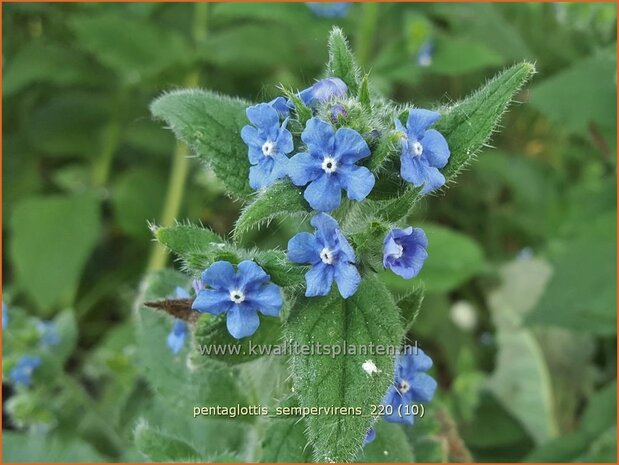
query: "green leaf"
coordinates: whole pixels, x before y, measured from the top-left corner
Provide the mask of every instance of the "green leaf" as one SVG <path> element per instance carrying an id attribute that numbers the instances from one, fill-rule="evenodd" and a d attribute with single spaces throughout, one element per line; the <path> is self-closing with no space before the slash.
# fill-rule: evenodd
<path id="1" fill-rule="evenodd" d="M 77 344 L 78 329 L 74 314 L 72 310 L 65 310 L 54 318 L 54 323 L 56 327 L 60 341 L 58 345 L 54 347 L 53 356 L 58 359 L 62 363 L 64 363 L 74 351 Z"/>
<path id="2" fill-rule="evenodd" d="M 208 91 L 198 90 L 181 90 L 165 94 L 154 101 L 151 105 L 151 112 L 155 118 L 165 121 L 179 139 L 188 144 L 198 157 L 210 166 L 232 196 L 247 199 L 252 191 L 248 184 L 249 164 L 247 157 L 247 147 L 240 137 L 241 128 L 249 123 L 244 112 L 250 104 L 244 101 L 223 96 Z"/>
<path id="3" fill-rule="evenodd" d="M 503 57 L 498 53 L 493 50 L 484 42 L 477 42 L 460 36 L 456 37 L 442 36 L 436 41 L 435 52 L 432 57 L 432 62 L 428 70 L 439 74 L 452 75 L 462 74 L 490 67 L 501 65 L 504 61 Z"/>
<path id="4" fill-rule="evenodd" d="M 368 111 L 371 111 L 372 108 L 371 99 L 369 88 L 369 76 L 366 74 L 361 82 L 359 89 L 358 98 L 363 107 Z"/>
<path id="5" fill-rule="evenodd" d="M 185 65 L 193 58 L 193 52 L 183 35 L 172 29 L 157 25 L 147 20 L 108 12 L 103 14 L 73 17 L 70 25 L 77 38 L 76 43 L 94 55 L 100 62 L 118 73 L 127 84 L 134 84 L 143 79 L 152 77 L 174 65 Z"/>
<path id="6" fill-rule="evenodd" d="M 407 280 L 396 275 L 388 269 L 380 273 L 381 278 L 391 289 L 407 292 L 416 286 L 419 281 L 423 281 L 427 292 L 445 292 L 456 288 L 485 269 L 483 250 L 472 238 L 440 226 L 430 225 L 421 225 L 428 238 L 428 257 L 418 277 L 411 280 Z"/>
<path id="7" fill-rule="evenodd" d="M 357 461 L 365 463 L 413 463 L 415 459 L 405 433 L 401 424 L 389 423 L 379 418 L 379 421 L 375 424 L 376 438 L 373 442 L 365 446 L 357 458 Z"/>
<path id="8" fill-rule="evenodd" d="M 425 293 L 425 286 L 421 284 L 415 287 L 406 295 L 397 301 L 397 306 L 401 311 L 405 325 L 405 332 L 408 332 L 412 328 L 421 309 Z"/>
<path id="9" fill-rule="evenodd" d="M 187 223 L 189 224 L 178 224 L 174 226 L 166 227 L 156 227 L 154 234 L 157 240 L 170 251 L 182 257 L 189 253 L 204 250 L 212 247 L 212 244 L 221 244 L 223 241 L 221 237 L 209 229 L 204 227 Z"/>
<path id="10" fill-rule="evenodd" d="M 235 225 L 234 235 L 237 239 L 254 228 L 257 229 L 275 219 L 281 219 L 291 217 L 307 217 L 311 211 L 309 206 L 303 197 L 302 191 L 287 181 L 276 183 L 259 192 L 255 199 L 243 209 Z"/>
<path id="11" fill-rule="evenodd" d="M 112 205 L 117 223 L 124 233 L 144 240 L 149 234 L 148 222 L 154 222 L 160 214 L 166 192 L 166 179 L 159 170 L 149 169 L 135 169 L 124 173 L 116 178 L 111 197 Z"/>
<path id="12" fill-rule="evenodd" d="M 49 43 L 33 42 L 19 49 L 16 55 L 7 60 L 6 69 L 3 79 L 3 95 L 10 96 L 33 84 L 42 82 L 54 84 L 60 86 L 70 86 L 78 84 L 91 82 L 97 77 L 92 74 L 91 66 L 84 57 L 70 49 Z"/>
<path id="13" fill-rule="evenodd" d="M 370 343 L 399 348 L 404 332 L 397 308 L 386 288 L 374 276 L 366 276 L 353 296 L 345 300 L 341 298 L 335 286 L 329 296 L 318 298 L 299 297 L 287 324 L 286 338 L 299 345 L 313 347 L 318 344 L 332 346 L 353 345 L 357 347 L 358 353 L 334 356 L 293 354 L 291 367 L 295 390 L 303 407 L 325 407 L 338 406 L 362 409 L 363 415 L 320 415 L 307 417 L 308 436 L 314 447 L 314 460 L 322 462 L 328 461 L 341 462 L 353 460 L 361 450 L 362 442 L 371 423 L 370 405 L 380 403 L 393 378 L 394 357 L 389 355 L 359 354 Z M 374 362 L 379 372 L 370 375 L 363 370 L 362 364 L 369 359 Z"/>
<path id="14" fill-rule="evenodd" d="M 434 127 L 444 135 L 448 142 L 451 153 L 449 161 L 443 172 L 447 179 L 451 180 L 473 159 L 475 155 L 488 140 L 514 96 L 531 77 L 535 72 L 535 67 L 530 63 L 524 62 L 507 69 L 495 77 L 472 95 L 441 112 L 442 116 Z"/>
<path id="15" fill-rule="evenodd" d="M 45 461 L 49 463 L 60 462 L 71 463 L 104 462 L 110 460 L 103 457 L 93 449 L 90 445 L 73 435 L 71 439 L 63 441 L 58 436 L 49 434 L 34 434 L 21 433 L 14 431 L 2 430 L 2 457 L 4 463 L 33 463 Z"/>
<path id="16" fill-rule="evenodd" d="M 574 132 L 585 134 L 589 131 L 589 124 L 595 123 L 605 128 L 614 129 L 616 125 L 616 114 L 614 108 L 608 103 L 616 100 L 616 50 L 606 50 L 586 59 L 576 61 L 571 67 L 544 80 L 531 89 L 530 103 L 545 114 L 557 124 Z"/>
<path id="17" fill-rule="evenodd" d="M 503 285 L 490 295 L 489 302 L 494 325 L 497 329 L 496 337 L 499 349 L 496 364 L 496 368 L 489 381 L 488 386 L 504 407 L 520 422 L 536 443 L 541 443 L 557 435 L 558 429 L 553 410 L 553 401 L 550 374 L 540 346 L 533 334 L 522 326 L 523 319 L 537 302 L 550 276 L 551 270 L 547 263 L 539 260 L 522 260 L 505 265 L 500 271 Z"/>
<path id="18" fill-rule="evenodd" d="M 104 129 L 109 118 L 109 105 L 102 96 L 82 91 L 67 91 L 54 93 L 47 102 L 39 106 L 31 113 L 26 131 L 34 148 L 50 155 L 66 156 L 68 155 L 87 158 L 95 156 L 100 147 Z"/>
<path id="19" fill-rule="evenodd" d="M 200 460 L 200 455 L 195 449 L 183 440 L 161 432 L 151 427 L 146 422 L 142 421 L 137 426 L 134 435 L 135 445 L 139 452 L 143 454 L 149 460 L 155 462 L 194 461 Z"/>
<path id="20" fill-rule="evenodd" d="M 348 91 L 354 95 L 357 93 L 360 80 L 360 70 L 351 51 L 346 38 L 342 30 L 335 26 L 331 31 L 328 42 L 329 56 L 326 73 L 329 77 L 337 77 L 343 80 L 348 87 Z"/>
<path id="21" fill-rule="evenodd" d="M 566 251 L 554 261 L 555 272 L 540 302 L 526 320 L 526 324 L 532 326 L 555 326 L 602 335 L 616 335 L 616 298 L 614 286 L 610 284 L 616 282 L 616 244 L 612 242 L 597 241 L 584 239 L 568 244 Z M 614 229 L 614 223 L 609 225 L 610 230 Z"/>
<path id="22" fill-rule="evenodd" d="M 54 308 L 70 305 L 73 301 L 84 265 L 96 244 L 100 233 L 99 203 L 93 196 L 83 195 L 78 197 L 62 196 L 35 197 L 23 200 L 15 207 L 10 222 L 10 252 L 19 284 L 43 313 L 50 314 Z"/>
<path id="23" fill-rule="evenodd" d="M 271 421 L 265 433 L 262 445 L 262 451 L 261 462 L 272 463 L 307 463 L 312 461 L 311 447 L 308 446 L 308 442 L 305 432 L 305 422 L 301 419 L 279 419 Z"/>
<path id="24" fill-rule="evenodd" d="M 279 318 L 260 316 L 260 326 L 252 337 L 239 340 L 232 337 L 227 329 L 226 316 L 214 317 L 210 315 L 202 315 L 197 322 L 195 332 L 195 339 L 198 351 L 204 350 L 204 356 L 218 360 L 232 365 L 251 361 L 268 354 L 260 352 L 260 346 L 274 346 L 280 343 L 282 331 L 281 322 Z M 222 354 L 218 348 L 230 348 Z"/>

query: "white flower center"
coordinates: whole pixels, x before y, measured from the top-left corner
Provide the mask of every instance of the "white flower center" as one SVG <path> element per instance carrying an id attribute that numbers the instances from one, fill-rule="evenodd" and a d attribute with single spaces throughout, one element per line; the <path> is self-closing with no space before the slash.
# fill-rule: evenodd
<path id="1" fill-rule="evenodd" d="M 403 251 L 403 246 L 399 244 L 396 244 L 398 251 L 394 254 L 394 258 L 397 259 L 401 258 L 403 254 L 404 250 Z"/>
<path id="2" fill-rule="evenodd" d="M 320 253 L 320 257 L 323 263 L 330 265 L 332 264 L 334 260 L 334 256 L 332 251 L 325 247 Z"/>
<path id="3" fill-rule="evenodd" d="M 239 290 L 234 290 L 230 291 L 230 300 L 235 303 L 238 304 L 242 303 L 245 299 L 245 296 L 243 292 Z"/>
<path id="4" fill-rule="evenodd" d="M 326 156 L 323 160 L 321 168 L 327 173 L 330 174 L 336 171 L 337 167 L 337 164 L 336 159 L 330 156 Z"/>
<path id="5" fill-rule="evenodd" d="M 412 145 L 411 149 L 413 156 L 417 156 L 416 157 L 420 156 L 423 152 L 423 148 L 422 144 L 418 141 L 415 141 Z"/>
<path id="6" fill-rule="evenodd" d="M 275 145 L 271 140 L 267 140 L 262 146 L 262 151 L 264 156 L 269 157 L 267 156 L 272 156 L 275 152 Z"/>
<path id="7" fill-rule="evenodd" d="M 405 380 L 402 380 L 399 384 L 398 389 L 401 394 L 404 394 L 408 392 L 410 388 L 410 384 Z"/>

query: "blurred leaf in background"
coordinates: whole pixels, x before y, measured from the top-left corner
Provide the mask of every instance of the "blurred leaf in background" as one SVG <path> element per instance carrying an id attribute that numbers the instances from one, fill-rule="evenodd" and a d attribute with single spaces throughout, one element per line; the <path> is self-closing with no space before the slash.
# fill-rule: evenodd
<path id="1" fill-rule="evenodd" d="M 351 4 L 343 16 L 321 17 L 304 3 L 122 4 L 11 3 L 3 5 L 3 300 L 8 304 L 9 324 L 3 331 L 3 364 L 6 370 L 28 352 L 41 356 L 45 363 L 34 372 L 32 389 L 16 389 L 3 378 L 4 456 L 5 462 L 189 460 L 193 450 L 212 461 L 244 461 L 260 450 L 262 460 L 308 460 L 304 432 L 293 426 L 223 419 L 193 420 L 185 409 L 214 393 L 224 399 L 272 402 L 271 388 L 290 389 L 282 363 L 262 358 L 235 368 L 238 378 L 221 377 L 210 387 L 203 360 L 191 360 L 196 371 L 191 386 L 179 385 L 187 360 L 173 355 L 163 343 L 173 321 L 162 315 L 149 315 L 145 330 L 136 333 L 131 306 L 154 251 L 148 224 L 160 222 L 172 195 L 181 197 L 170 218 L 204 224 L 224 238 L 232 230 L 242 204 L 224 195 L 224 184 L 196 159 L 187 159 L 171 133 L 150 118 L 149 103 L 163 93 L 192 84 L 252 102 L 267 101 L 279 93 L 276 82 L 294 90 L 305 88 L 322 75 L 328 32 L 334 24 L 342 27 L 377 89 L 395 100 L 421 107 L 449 105 L 484 83 L 488 77 L 522 59 L 535 62 L 538 73 L 506 118 L 492 144 L 449 190 L 424 199 L 410 215 L 409 224 L 427 229 L 430 256 L 420 278 L 427 292 L 418 316 L 408 333 L 435 361 L 441 421 L 419 422 L 404 434 L 383 421 L 376 442 L 366 447 L 363 460 L 444 460 L 477 461 L 616 461 L 616 6 L 611 3 L 415 3 Z M 243 237 L 245 247 L 285 247 L 297 220 L 288 218 Z M 173 271 L 150 273 L 139 292 L 164 297 L 178 284 L 190 289 L 186 277 Z M 61 338 L 57 347 L 44 347 L 37 326 L 40 321 L 53 322 Z M 412 291 L 410 283 L 386 273 L 380 278 L 400 296 Z M 158 456 L 145 456 L 139 445 L 151 440 L 162 443 Z M 177 158 L 187 162 L 185 176 L 173 181 Z M 241 378 L 250 388 L 233 397 Z M 287 431 L 294 447 L 285 455 Z"/>

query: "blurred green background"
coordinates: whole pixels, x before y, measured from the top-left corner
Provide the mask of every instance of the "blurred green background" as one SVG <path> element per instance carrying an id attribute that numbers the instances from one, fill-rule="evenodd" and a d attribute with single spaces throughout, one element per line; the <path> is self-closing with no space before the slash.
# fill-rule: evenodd
<path id="1" fill-rule="evenodd" d="M 320 75 L 327 55 L 326 38 L 333 23 L 342 27 L 360 61 L 381 91 L 398 102 L 433 108 L 463 97 L 507 65 L 525 59 L 536 63 L 538 73 L 502 122 L 503 129 L 458 182 L 442 194 L 426 199 L 410 222 L 425 227 L 430 239 L 430 256 L 421 276 L 429 292 L 411 335 L 434 358 L 439 386 L 438 403 L 450 417 L 438 433 L 446 460 L 509 461 L 616 461 L 616 6 L 610 3 L 588 4 L 351 4 L 331 18 L 305 4 L 23 4 L 3 4 L 3 298 L 10 318 L 4 334 L 31 318 L 56 321 L 68 346 L 53 351 L 62 382 L 16 392 L 3 380 L 4 460 L 143 460 L 131 447 L 131 433 L 141 409 L 147 408 L 149 391 L 136 360 L 130 310 L 141 278 L 146 271 L 174 265 L 152 242 L 148 224 L 171 224 L 175 218 L 200 222 L 225 235 L 230 231 L 241 206 L 227 198 L 215 177 L 190 158 L 171 133 L 149 118 L 148 103 L 166 90 L 195 85 L 261 102 L 278 95 L 277 83 L 302 90 Z M 259 246 L 285 245 L 296 225 L 283 222 L 255 234 L 250 241 Z M 396 291 L 411 284 L 387 274 L 383 277 Z M 3 357 L 19 357 L 29 349 L 26 345 Z"/>

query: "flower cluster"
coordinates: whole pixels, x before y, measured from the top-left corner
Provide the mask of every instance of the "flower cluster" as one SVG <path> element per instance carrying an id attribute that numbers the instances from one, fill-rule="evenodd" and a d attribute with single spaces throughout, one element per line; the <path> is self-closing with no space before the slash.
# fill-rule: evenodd
<path id="1" fill-rule="evenodd" d="M 310 222 L 316 229 L 315 235 L 303 232 L 294 236 L 288 243 L 288 257 L 291 262 L 312 266 L 306 275 L 306 297 L 328 295 L 334 280 L 342 297 L 347 298 L 354 294 L 361 280 L 357 267 L 355 253 L 335 219 L 327 214 L 337 209 L 342 201 L 342 190 L 350 200 L 363 201 L 371 193 L 376 181 L 375 175 L 362 163 L 373 154 L 367 142 L 373 143 L 375 131 L 369 131 L 365 139 L 360 133 L 349 127 L 335 128 L 332 123 L 315 116 L 309 119 L 300 135 L 300 148 L 289 159 L 288 154 L 295 151 L 295 139 L 286 126 L 296 105 L 289 99 L 278 97 L 271 101 L 249 107 L 246 112 L 251 124 L 242 128 L 241 135 L 248 147 L 248 157 L 251 165 L 249 181 L 252 188 L 262 189 L 285 177 L 289 177 L 293 184 L 304 188 L 303 195 L 311 208 L 318 212 Z M 401 145 L 400 164 L 401 177 L 426 193 L 436 190 L 446 182 L 439 169 L 445 167 L 450 155 L 446 140 L 437 130 L 430 128 L 440 117 L 438 113 L 421 109 L 409 109 L 406 128 L 398 118 L 394 123 L 394 129 L 399 136 Z M 427 237 L 421 228 L 391 229 L 384 238 L 383 261 L 384 267 L 407 279 L 417 276 L 427 257 Z M 314 112 L 321 104 L 330 103 L 329 113 L 331 120 L 340 123 L 348 114 L 343 99 L 348 93 L 348 86 L 339 77 L 328 77 L 297 93 L 299 99 Z"/>

